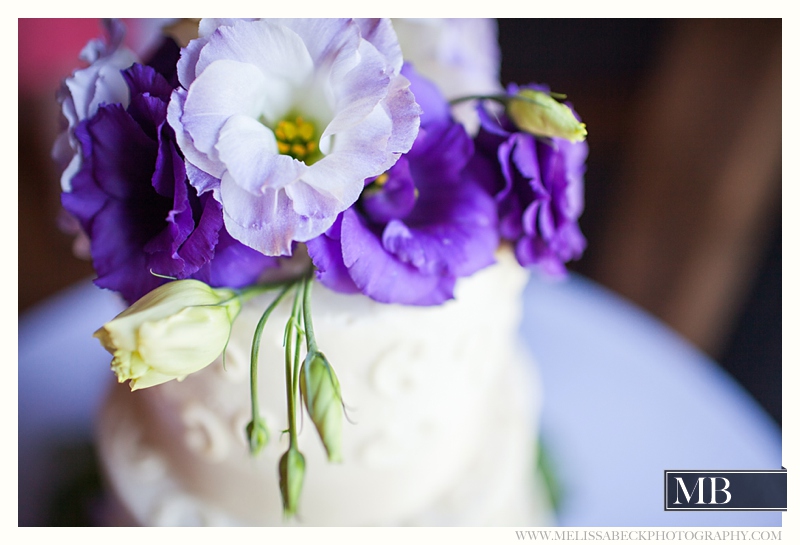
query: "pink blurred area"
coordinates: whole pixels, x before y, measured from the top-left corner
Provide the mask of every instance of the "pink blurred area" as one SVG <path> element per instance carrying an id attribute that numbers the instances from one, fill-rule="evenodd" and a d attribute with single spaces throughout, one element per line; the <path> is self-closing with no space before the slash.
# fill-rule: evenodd
<path id="1" fill-rule="evenodd" d="M 19 74 L 19 93 L 35 93 L 50 89 L 55 90 L 60 80 L 70 74 L 72 70 L 78 66 L 78 55 L 87 42 L 100 34 L 102 30 L 99 19 L 18 19 L 19 46 L 18 50 Z"/>
<path id="2" fill-rule="evenodd" d="M 79 58 L 79 54 L 89 40 L 104 36 L 104 31 L 101 19 L 88 19 L 20 18 L 18 22 L 18 37 L 19 90 L 21 94 L 55 93 L 61 80 L 70 75 L 72 71 L 86 65 Z M 141 55 L 154 45 L 154 41 L 159 35 L 158 30 L 169 20 L 161 19 L 123 19 L 127 26 L 126 45 Z"/>

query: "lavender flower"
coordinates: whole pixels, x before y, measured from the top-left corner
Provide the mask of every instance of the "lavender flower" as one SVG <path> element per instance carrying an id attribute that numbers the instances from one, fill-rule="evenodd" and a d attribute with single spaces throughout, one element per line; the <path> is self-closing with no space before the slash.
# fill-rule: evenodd
<path id="1" fill-rule="evenodd" d="M 275 20 L 203 20 L 199 26 L 200 37 L 187 44 L 177 68 L 182 86 L 173 93 L 168 116 L 187 161 L 188 178 L 200 194 L 210 194 L 222 205 L 225 227 L 234 238 L 267 255 L 290 255 L 293 241 L 306 241 L 329 229 L 338 214 L 353 204 L 363 189 L 363 179 L 382 173 L 410 148 L 418 131 L 419 109 L 408 89 L 408 81 L 399 74 L 402 59 L 394 32 L 387 20 L 283 19 Z"/>
<path id="2" fill-rule="evenodd" d="M 566 272 L 565 263 L 581 256 L 587 244 L 577 222 L 583 210 L 583 178 L 588 147 L 585 141 L 574 142 L 561 138 L 539 138 L 518 128 L 506 115 L 495 116 L 480 108 L 481 128 L 476 140 L 476 153 L 469 167 L 495 197 L 498 207 L 500 237 L 514 244 L 517 259 L 522 266 L 537 267 L 554 276 L 563 276 Z M 544 86 L 528 86 L 532 90 L 550 92 Z M 512 85 L 509 89 L 509 94 L 515 95 L 520 89 Z"/>
<path id="3" fill-rule="evenodd" d="M 81 167 L 71 180 L 71 191 L 61 194 L 64 207 L 78 219 L 91 241 L 91 252 L 97 276 L 96 285 L 120 292 L 129 304 L 165 282 L 150 272 L 178 278 L 195 278 L 214 286 L 238 287 L 253 282 L 264 268 L 273 265 L 274 260 L 243 246 L 224 231 L 221 206 L 209 195 L 198 196 L 187 180 L 182 156 L 176 145 L 173 131 L 166 122 L 167 105 L 173 88 L 163 76 L 150 67 L 135 64 L 121 73 L 130 97 L 126 108 L 122 103 L 99 104 L 95 114 L 75 125 L 75 136 L 79 143 Z M 177 59 L 177 48 L 173 48 L 172 67 Z M 160 51 L 169 55 L 169 48 Z"/>
<path id="4" fill-rule="evenodd" d="M 58 99 L 68 125 L 56 140 L 53 150 L 53 157 L 63 171 L 61 179 L 62 189 L 69 192 L 72 178 L 79 169 L 81 156 L 78 141 L 75 135 L 75 129 L 78 123 L 94 115 L 101 103 L 119 103 L 126 107 L 129 99 L 128 89 L 119 71 L 128 67 L 137 60 L 134 53 L 122 45 L 125 34 L 125 26 L 119 20 L 103 20 L 107 36 L 106 40 L 96 39 L 89 42 L 80 53 L 80 59 L 90 64 L 88 67 L 76 71 L 64 81 L 58 93 Z"/>
<path id="5" fill-rule="evenodd" d="M 495 206 L 489 194 L 471 177 L 465 168 L 473 152 L 472 142 L 462 126 L 451 117 L 448 104 L 436 87 L 416 74 L 407 65 L 403 70 L 423 111 L 419 135 L 410 151 L 385 173 L 367 180 L 363 194 L 356 204 L 342 213 L 325 234 L 307 243 L 308 251 L 317 269 L 317 278 L 333 290 L 348 293 L 361 292 L 380 302 L 419 305 L 435 305 L 452 298 L 456 279 L 469 275 L 493 263 L 498 241 Z"/>

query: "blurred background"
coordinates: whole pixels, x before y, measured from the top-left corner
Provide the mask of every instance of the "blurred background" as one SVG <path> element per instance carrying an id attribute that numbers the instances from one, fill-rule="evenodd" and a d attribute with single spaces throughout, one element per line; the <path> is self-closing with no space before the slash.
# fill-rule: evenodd
<path id="1" fill-rule="evenodd" d="M 781 21 L 776 19 L 608 20 L 501 20 L 500 27 L 504 82 L 540 81 L 569 96 L 588 127 L 590 151 L 586 181 L 586 209 L 580 223 L 590 243 L 586 254 L 571 268 L 609 288 L 654 314 L 715 360 L 745 386 L 777 422 L 781 423 Z"/>
<path id="2" fill-rule="evenodd" d="M 658 317 L 729 371 L 781 425 L 781 25 L 780 19 L 664 20 L 655 19 L 549 20 L 511 19 L 499 21 L 503 83 L 547 83 L 555 91 L 566 93 L 588 127 L 590 151 L 586 181 L 586 208 L 580 224 L 590 244 L 582 260 L 571 265 L 572 270 L 607 287 Z M 102 33 L 98 19 L 19 19 L 19 314 L 92 273 L 90 264 L 72 256 L 72 236 L 64 232 L 59 199 L 59 175 L 49 153 L 59 129 L 60 112 L 55 96 L 60 80 L 80 65 L 78 54 L 87 41 Z M 149 46 L 134 30 L 128 37 L 134 49 Z"/>

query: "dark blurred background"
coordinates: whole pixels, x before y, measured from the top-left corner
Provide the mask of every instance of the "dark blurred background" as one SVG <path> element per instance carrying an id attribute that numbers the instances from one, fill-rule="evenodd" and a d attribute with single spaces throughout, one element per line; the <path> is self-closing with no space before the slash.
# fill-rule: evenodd
<path id="1" fill-rule="evenodd" d="M 586 254 L 572 269 L 612 289 L 656 315 L 713 358 L 742 383 L 780 424 L 781 420 L 781 53 L 782 27 L 780 19 L 604 20 L 500 20 L 500 42 L 504 57 L 502 76 L 505 83 L 547 82 L 554 91 L 566 93 L 588 127 L 590 151 L 586 181 L 586 209 L 580 223 L 590 243 Z"/>
<path id="2" fill-rule="evenodd" d="M 502 82 L 547 83 L 556 92 L 566 93 L 588 127 L 590 151 L 586 181 L 586 210 L 580 223 L 590 243 L 585 256 L 570 268 L 609 288 L 654 314 L 727 369 L 781 424 L 781 19 L 669 20 L 646 19 L 550 20 L 511 19 L 499 21 L 499 38 L 503 54 Z M 59 176 L 49 156 L 52 143 L 59 130 L 59 108 L 54 97 L 59 81 L 80 64 L 76 57 L 87 40 L 101 34 L 97 19 L 19 20 L 19 313 L 92 273 L 90 264 L 72 256 L 72 237 L 60 231 Z"/>

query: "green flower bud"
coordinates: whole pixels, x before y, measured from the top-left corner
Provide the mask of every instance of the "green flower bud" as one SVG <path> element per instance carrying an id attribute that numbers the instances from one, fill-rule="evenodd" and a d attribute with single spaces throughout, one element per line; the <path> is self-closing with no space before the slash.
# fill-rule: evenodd
<path id="1" fill-rule="evenodd" d="M 93 334 L 113 356 L 112 369 L 117 375 L 119 383 L 129 379 L 132 390 L 154 386 L 175 379 L 180 380 L 210 364 L 223 352 L 229 339 L 232 325 L 241 308 L 241 302 L 233 290 L 215 289 L 198 280 L 179 280 L 167 283 L 150 292 Z"/>
<path id="2" fill-rule="evenodd" d="M 585 124 L 580 122 L 570 108 L 554 99 L 550 94 L 530 89 L 521 89 L 518 94 L 509 98 L 506 108 L 506 113 L 516 125 L 520 129 L 533 135 L 551 137 L 564 138 L 574 143 L 585 140 L 587 133 Z"/>
<path id="3" fill-rule="evenodd" d="M 343 412 L 342 402 L 339 382 L 332 368 L 323 354 L 319 352 L 312 352 L 307 355 L 300 371 L 300 391 L 309 414 L 327 451 L 329 462 L 342 462 L 341 447 L 341 439 Z"/>
<path id="4" fill-rule="evenodd" d="M 254 421 L 250 421 L 246 427 L 246 431 L 251 454 L 256 456 L 269 443 L 269 430 L 263 418 L 258 418 Z"/>
<path id="5" fill-rule="evenodd" d="M 296 513 L 303 484 L 305 468 L 305 460 L 303 454 L 294 447 L 290 447 L 288 451 L 282 456 L 279 462 L 279 483 L 284 509 L 284 516 L 288 518 L 292 516 Z"/>

